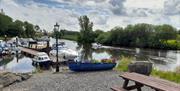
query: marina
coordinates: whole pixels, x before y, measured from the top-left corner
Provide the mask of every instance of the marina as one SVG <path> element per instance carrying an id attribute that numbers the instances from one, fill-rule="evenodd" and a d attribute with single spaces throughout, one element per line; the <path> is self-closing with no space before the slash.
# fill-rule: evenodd
<path id="1" fill-rule="evenodd" d="M 167 51 L 159 50 L 158 52 L 156 51 L 144 49 L 134 49 L 110 47 L 106 46 L 102 46 L 98 48 L 94 49 L 93 47 L 87 47 L 87 49 L 82 49 L 82 47 L 80 48 L 76 42 L 67 40 L 59 40 L 60 42 L 64 42 L 66 47 L 76 51 L 81 58 L 88 60 L 98 60 L 114 58 L 119 58 L 122 56 L 131 56 L 136 58 L 133 60 L 141 61 L 145 61 L 149 60 L 152 62 L 153 62 L 155 68 L 162 70 L 169 71 L 169 70 L 171 71 L 175 70 L 176 66 L 177 66 L 180 64 L 178 56 L 179 54 L 179 52 L 175 51 Z M 21 66 L 20 63 L 26 63 L 23 65 L 30 65 L 26 67 L 31 67 L 29 68 L 33 70 L 29 70 L 28 68 L 29 72 L 31 72 L 35 69 L 37 68 L 32 65 L 32 61 L 33 57 L 39 53 L 39 51 L 32 49 L 24 47 L 20 47 L 19 45 L 18 49 L 20 49 L 23 57 L 18 58 L 18 59 L 19 62 L 17 62 L 16 54 L 15 56 L 14 54 L 14 58 L 12 54 L 11 59 L 7 59 L 10 60 L 5 62 L 5 60 L 8 58 L 2 56 L 0 60 L 1 60 L 0 63 L 1 71 L 5 71 L 4 70 L 9 71 L 16 70 L 16 69 L 7 67 L 5 66 L 11 65 L 15 65 L 19 67 L 21 70 Z M 56 55 L 49 55 L 49 57 L 53 63 L 56 63 Z M 68 60 L 63 58 L 63 56 L 59 56 L 59 62 L 63 62 L 61 63 L 68 61 Z M 52 45 L 55 43 L 55 39 L 51 38 L 50 39 L 50 45 Z M 74 59 L 77 60 L 77 59 L 78 58 Z M 24 69 L 23 66 L 22 69 Z M 10 58 L 8 55 L 7 56 Z M 168 61 L 169 60 L 171 61 Z"/>
<path id="2" fill-rule="evenodd" d="M 180 31 L 179 13 L 180 0 L 0 0 L 0 91 L 137 91 L 180 91 Z"/>

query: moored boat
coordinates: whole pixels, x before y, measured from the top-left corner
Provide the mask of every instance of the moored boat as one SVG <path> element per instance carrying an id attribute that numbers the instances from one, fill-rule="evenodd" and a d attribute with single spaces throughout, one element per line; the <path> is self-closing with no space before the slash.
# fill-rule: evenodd
<path id="1" fill-rule="evenodd" d="M 33 60 L 33 64 L 41 66 L 50 66 L 50 65 L 52 62 L 49 57 L 45 52 L 40 52 L 31 60 Z"/>
<path id="2" fill-rule="evenodd" d="M 75 51 L 71 49 L 61 45 L 58 45 L 58 53 L 58 57 L 61 58 L 68 60 L 74 60 L 78 55 L 79 54 Z M 50 51 L 50 55 L 55 56 L 56 56 L 57 49 L 56 51 L 57 48 L 56 47 L 52 47 L 54 48 Z"/>
<path id="3" fill-rule="evenodd" d="M 116 63 L 89 63 L 75 62 L 70 62 L 69 64 L 68 62 L 69 69 L 76 72 L 87 71 L 95 71 L 108 70 L 112 70 L 116 65 Z"/>

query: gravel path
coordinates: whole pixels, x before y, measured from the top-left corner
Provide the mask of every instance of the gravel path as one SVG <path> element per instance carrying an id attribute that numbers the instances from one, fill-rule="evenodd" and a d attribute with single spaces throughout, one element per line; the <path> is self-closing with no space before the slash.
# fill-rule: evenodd
<path id="1" fill-rule="evenodd" d="M 25 81 L 18 83 L 13 84 L 8 87 L 4 88 L 3 91 L 112 91 L 110 88 L 110 87 L 115 86 L 122 86 L 123 82 L 123 78 L 122 80 L 119 76 L 120 73 L 115 71 L 103 71 L 99 72 L 65 72 L 53 74 L 52 72 L 46 72 L 35 74 L 29 79 Z M 142 91 L 150 91 L 149 88 L 145 87 L 144 87 Z"/>

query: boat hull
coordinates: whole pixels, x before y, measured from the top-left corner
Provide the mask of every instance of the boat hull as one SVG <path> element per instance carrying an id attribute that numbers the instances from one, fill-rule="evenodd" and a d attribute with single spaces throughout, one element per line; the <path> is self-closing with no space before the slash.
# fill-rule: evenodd
<path id="1" fill-rule="evenodd" d="M 70 70 L 78 72 L 83 71 L 95 71 L 108 70 L 112 70 L 116 65 L 116 63 L 80 63 L 72 62 L 68 64 Z"/>
<path id="2" fill-rule="evenodd" d="M 52 62 L 53 61 L 47 61 L 41 62 L 33 61 L 33 63 L 32 63 L 34 66 L 47 67 L 51 66 Z"/>

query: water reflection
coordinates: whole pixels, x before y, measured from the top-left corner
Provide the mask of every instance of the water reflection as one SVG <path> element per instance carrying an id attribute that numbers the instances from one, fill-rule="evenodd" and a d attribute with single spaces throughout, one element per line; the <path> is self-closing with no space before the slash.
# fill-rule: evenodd
<path id="1" fill-rule="evenodd" d="M 79 50 L 81 54 L 82 54 L 83 60 L 90 60 L 95 59 L 99 60 L 107 58 L 114 58 L 118 59 L 123 56 L 128 57 L 133 57 L 135 58 L 134 61 L 149 61 L 153 63 L 155 68 L 162 70 L 169 71 L 174 71 L 174 69 L 178 66 L 180 66 L 180 53 L 176 51 L 168 50 L 164 50 L 146 49 L 136 48 L 132 49 L 124 48 L 118 48 L 112 47 L 114 48 L 108 47 L 104 47 L 96 49 L 92 48 L 92 46 L 90 45 L 79 45 L 77 49 L 78 50 Z"/>
<path id="2" fill-rule="evenodd" d="M 132 48 L 119 48 L 113 47 L 103 46 L 100 48 L 93 48 L 92 45 L 88 44 L 77 44 L 76 42 L 67 40 L 59 40 L 65 43 L 67 47 L 77 51 L 81 56 L 82 60 L 92 60 L 94 59 L 99 60 L 109 58 L 114 58 L 118 59 L 123 56 L 127 57 L 135 57 L 134 61 L 151 61 L 157 69 L 164 70 L 168 70 L 172 71 L 178 66 L 180 66 L 180 51 L 164 50 L 154 50 L 150 49 Z M 3 70 L 5 70 L 15 72 L 31 72 L 37 68 L 32 65 L 32 59 L 28 57 L 21 55 L 20 57 L 19 55 L 19 60 L 17 62 L 16 56 L 10 56 L 0 57 L 0 71 Z M 50 42 L 51 44 L 55 43 L 55 39 L 53 39 L 51 38 Z"/>
<path id="3" fill-rule="evenodd" d="M 92 46 L 91 44 L 77 44 L 80 45 L 76 48 L 80 50 L 80 52 L 81 58 L 80 56 L 81 60 L 81 61 L 88 60 L 92 60 L 92 55 L 93 51 Z"/>
<path id="4" fill-rule="evenodd" d="M 9 72 L 22 73 L 31 72 L 36 69 L 35 68 L 34 66 L 32 66 L 32 62 L 31 58 L 26 57 L 24 56 L 20 56 L 18 61 L 17 63 L 17 58 L 14 56 L 4 56 L 0 62 L 0 70 L 11 71 Z"/>

